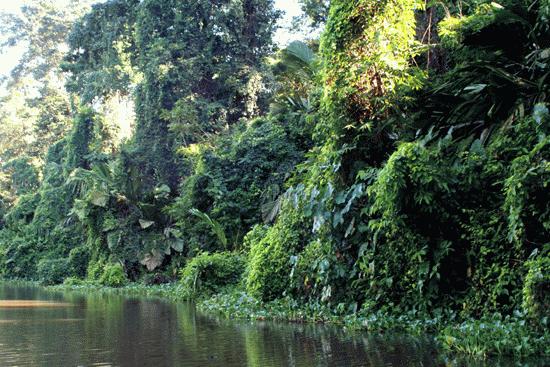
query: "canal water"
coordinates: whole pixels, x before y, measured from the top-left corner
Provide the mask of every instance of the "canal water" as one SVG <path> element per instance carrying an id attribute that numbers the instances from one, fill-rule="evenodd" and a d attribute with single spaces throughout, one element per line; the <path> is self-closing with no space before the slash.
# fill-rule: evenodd
<path id="1" fill-rule="evenodd" d="M 429 341 L 405 336 L 370 335 L 351 332 L 338 327 L 282 323 L 234 321 L 202 314 L 190 303 L 176 303 L 150 298 L 128 297 L 110 294 L 84 294 L 47 291 L 39 287 L 0 283 L 0 366 L 129 366 L 144 367 L 183 366 L 196 367 L 221 366 L 225 367 L 240 366 L 260 367 L 283 366 L 309 367 L 314 366 L 400 366 L 449 366 L 472 365 L 471 363 L 443 360 Z M 518 364 L 512 363 L 490 363 L 491 366 Z M 484 362 L 474 363 L 482 367 Z"/>

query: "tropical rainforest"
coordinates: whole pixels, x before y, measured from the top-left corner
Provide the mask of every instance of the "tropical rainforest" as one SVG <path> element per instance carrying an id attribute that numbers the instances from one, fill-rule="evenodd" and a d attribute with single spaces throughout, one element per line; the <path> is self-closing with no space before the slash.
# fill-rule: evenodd
<path id="1" fill-rule="evenodd" d="M 444 320 L 442 343 L 457 351 L 474 348 L 460 339 L 475 333 L 491 342 L 490 353 L 549 354 L 550 266 L 550 4 L 549 0 L 451 1 L 387 0 L 301 0 L 304 15 L 293 26 L 322 30 L 319 37 L 293 41 L 283 48 L 272 40 L 280 15 L 272 0 L 108 0 L 97 4 L 78 0 L 71 8 L 60 8 L 50 1 L 42 0 L 22 9 L 22 15 L 2 15 L 2 49 L 23 42 L 29 47 L 5 83 L 7 92 L 0 101 L 0 277 L 38 281 L 44 284 L 91 284 L 118 287 L 134 282 L 145 284 L 178 284 L 186 298 L 211 297 L 227 307 L 246 300 L 265 306 L 283 302 L 291 308 L 361 319 L 366 329 L 382 318 L 400 320 Z M 483 328 L 484 320 L 500 326 Z"/>

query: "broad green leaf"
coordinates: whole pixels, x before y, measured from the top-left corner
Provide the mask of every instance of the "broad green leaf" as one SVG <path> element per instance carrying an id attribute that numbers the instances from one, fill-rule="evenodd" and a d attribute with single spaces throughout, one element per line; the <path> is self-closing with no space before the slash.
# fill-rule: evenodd
<path id="1" fill-rule="evenodd" d="M 178 252 L 183 252 L 184 242 L 182 239 L 173 239 L 175 240 L 171 240 L 171 246 L 174 250 Z"/>
<path id="2" fill-rule="evenodd" d="M 227 248 L 227 239 L 223 227 L 215 220 L 211 218 L 206 214 L 195 208 L 189 209 L 189 213 L 195 216 L 211 226 L 212 229 L 224 247 Z"/>
<path id="3" fill-rule="evenodd" d="M 117 246 L 120 242 L 121 238 L 121 236 L 120 232 L 109 232 L 107 236 L 107 240 L 108 248 L 111 250 Z"/>
<path id="4" fill-rule="evenodd" d="M 163 261 L 164 257 L 164 254 L 163 254 L 157 250 L 153 250 L 151 253 L 147 253 L 140 261 L 141 264 L 147 267 L 148 270 L 151 271 L 155 269 L 161 265 Z"/>
<path id="5" fill-rule="evenodd" d="M 94 205 L 97 206 L 102 207 L 106 207 L 109 199 L 109 195 L 106 192 L 98 190 L 94 190 L 89 192 L 87 196 L 89 201 Z"/>
<path id="6" fill-rule="evenodd" d="M 152 226 L 152 225 L 156 222 L 142 219 L 139 219 L 139 222 L 140 226 L 142 229 L 146 229 Z"/>

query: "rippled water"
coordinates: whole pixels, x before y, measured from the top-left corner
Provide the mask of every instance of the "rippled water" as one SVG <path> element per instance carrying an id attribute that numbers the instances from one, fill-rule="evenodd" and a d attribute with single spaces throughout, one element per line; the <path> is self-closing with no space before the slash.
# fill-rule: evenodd
<path id="1" fill-rule="evenodd" d="M 12 285 L 0 282 L 0 366 L 198 366 L 252 366 L 256 367 L 285 366 L 442 366 L 451 364 L 440 359 L 429 342 L 405 337 L 386 337 L 347 332 L 340 328 L 317 325 L 301 325 L 281 323 L 231 321 L 199 314 L 191 304 L 178 304 L 152 299 L 133 298 L 103 294 L 82 295 L 71 293 L 51 293 L 36 287 Z M 12 300 L 10 308 L 1 301 Z M 19 308 L 13 300 L 24 301 Z"/>

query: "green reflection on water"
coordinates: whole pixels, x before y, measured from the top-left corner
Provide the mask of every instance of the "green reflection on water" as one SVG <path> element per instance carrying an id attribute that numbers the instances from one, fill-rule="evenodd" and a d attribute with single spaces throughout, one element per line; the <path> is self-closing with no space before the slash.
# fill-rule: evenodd
<path id="1" fill-rule="evenodd" d="M 101 364 L 117 366 L 190 366 L 238 366 L 261 367 L 290 366 L 406 366 L 484 366 L 487 362 L 446 361 L 439 357 L 429 341 L 405 336 L 376 336 L 349 332 L 344 329 L 319 325 L 234 321 L 200 314 L 191 303 L 171 303 L 160 300 L 126 297 L 105 293 L 80 294 L 47 292 L 37 287 L 0 283 L 0 300 L 20 300 L 65 303 L 71 307 L 37 307 L 0 309 L 0 366 L 85 366 Z M 512 366 L 514 361 L 491 361 L 491 366 Z M 545 364 L 535 362 L 523 365 L 539 367 Z"/>

